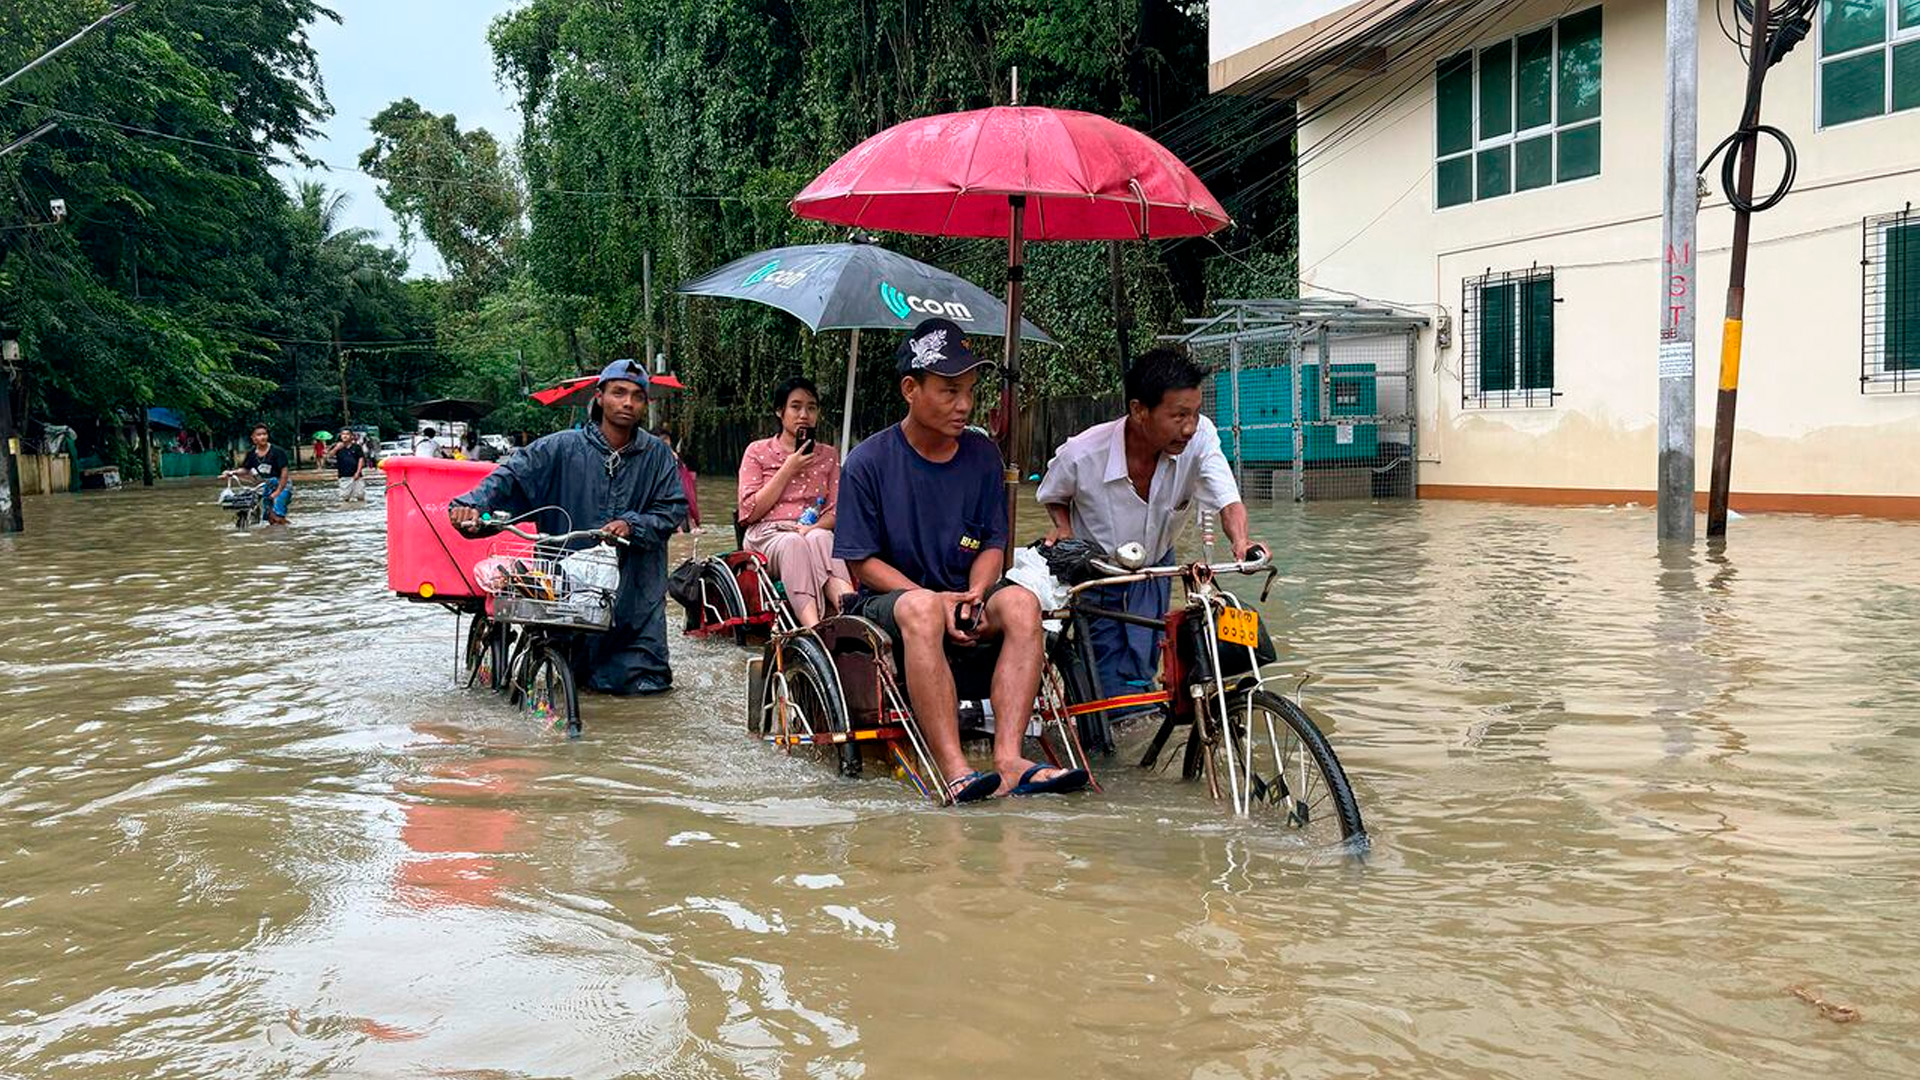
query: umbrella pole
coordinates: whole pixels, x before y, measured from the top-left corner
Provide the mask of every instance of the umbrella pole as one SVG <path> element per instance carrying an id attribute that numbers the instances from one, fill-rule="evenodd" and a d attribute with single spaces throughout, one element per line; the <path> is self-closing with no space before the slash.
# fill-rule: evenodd
<path id="1" fill-rule="evenodd" d="M 1016 394 L 1019 375 L 1020 333 L 1024 295 L 1024 211 L 1026 196 L 1009 195 L 1010 218 L 1006 314 L 1003 360 L 1001 368 L 1001 394 L 1006 420 L 1002 435 L 1007 491 L 1009 544 L 1018 543 L 1015 533 L 1019 486 L 1022 470 L 1018 459 L 1025 427 Z"/>
<path id="2" fill-rule="evenodd" d="M 843 461 L 851 446 L 855 387 L 860 346 L 861 330 L 857 327 L 852 330 L 851 341 L 847 364 L 841 432 L 841 437 L 838 449 Z"/>

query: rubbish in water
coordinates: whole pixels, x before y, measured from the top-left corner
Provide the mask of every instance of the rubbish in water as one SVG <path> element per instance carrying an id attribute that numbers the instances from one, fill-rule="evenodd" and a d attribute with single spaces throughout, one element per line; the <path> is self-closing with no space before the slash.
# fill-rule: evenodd
<path id="1" fill-rule="evenodd" d="M 1858 1009 L 1825 1000 L 1803 986 L 1795 985 L 1786 988 L 1789 993 L 1812 1006 L 1824 1017 L 1836 1023 L 1842 1024 L 1854 1022 L 1862 1018 Z"/>

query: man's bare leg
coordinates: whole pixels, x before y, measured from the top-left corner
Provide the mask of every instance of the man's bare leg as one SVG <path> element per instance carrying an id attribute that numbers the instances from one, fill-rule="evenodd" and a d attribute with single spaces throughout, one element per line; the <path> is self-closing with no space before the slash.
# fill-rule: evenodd
<path id="1" fill-rule="evenodd" d="M 1045 643 L 1040 608 L 1035 595 L 1023 588 L 1009 586 L 997 590 L 986 604 L 986 633 L 999 635 L 1002 641 L 993 676 L 991 694 L 995 720 L 994 752 L 996 770 L 1001 774 L 1000 794 L 1009 793 L 1035 763 L 1022 755 L 1022 745 L 1038 692 L 1044 660 Z M 1064 770 L 1048 768 L 1032 777 L 1039 782 L 1059 776 Z"/>
<path id="2" fill-rule="evenodd" d="M 914 714 L 936 763 L 949 783 L 973 771 L 960 747 L 955 682 L 945 653 L 946 615 L 942 608 L 941 594 L 919 588 L 899 596 L 893 609 L 905 654 L 905 676 Z"/>

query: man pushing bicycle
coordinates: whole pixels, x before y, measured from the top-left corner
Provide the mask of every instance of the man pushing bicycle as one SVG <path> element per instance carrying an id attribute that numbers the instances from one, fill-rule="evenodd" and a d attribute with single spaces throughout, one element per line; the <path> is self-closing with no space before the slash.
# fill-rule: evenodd
<path id="1" fill-rule="evenodd" d="M 514 516 L 537 511 L 539 532 L 554 534 L 595 527 L 629 542 L 620 559 L 620 580 L 610 631 L 581 637 L 574 649 L 573 666 L 591 690 L 622 695 L 658 693 L 672 688 L 665 620 L 666 544 L 687 514 L 687 504 L 673 452 L 641 427 L 648 400 L 648 375 L 636 361 L 623 359 L 608 365 L 600 375 L 587 426 L 542 437 L 502 463 L 471 492 L 452 501 L 448 517 L 460 529 L 477 528 L 482 510 Z"/>
<path id="2" fill-rule="evenodd" d="M 1045 645 L 1039 603 L 1032 593 L 1002 578 L 1009 539 L 1002 459 L 990 440 L 966 429 L 983 361 L 974 354 L 959 327 L 949 319 L 933 318 L 921 322 L 895 354 L 907 417 L 853 449 L 844 462 L 833 556 L 847 562 L 862 589 L 845 610 L 875 622 L 896 641 L 914 711 L 954 802 L 974 802 L 1001 792 L 1020 795 L 1078 791 L 1090 781 L 1087 771 L 1034 764 L 1020 752 L 1041 679 Z M 995 720 L 994 771 L 974 771 L 961 749 L 955 671 L 990 677 Z"/>

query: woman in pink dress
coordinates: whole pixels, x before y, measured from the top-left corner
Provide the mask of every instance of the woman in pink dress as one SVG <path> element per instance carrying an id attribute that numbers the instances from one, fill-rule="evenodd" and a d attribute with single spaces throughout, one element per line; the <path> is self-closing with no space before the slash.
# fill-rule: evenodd
<path id="1" fill-rule="evenodd" d="M 840 462 L 834 448 L 816 442 L 812 435 L 820 413 L 817 387 L 805 378 L 791 378 L 777 388 L 772 399 L 782 429 L 778 435 L 752 443 L 745 451 L 739 472 L 738 511 L 747 549 L 766 555 L 802 625 L 811 626 L 826 614 L 838 613 L 842 598 L 854 591 L 848 566 L 832 557 Z"/>

